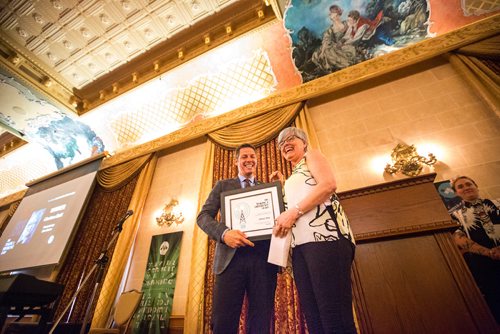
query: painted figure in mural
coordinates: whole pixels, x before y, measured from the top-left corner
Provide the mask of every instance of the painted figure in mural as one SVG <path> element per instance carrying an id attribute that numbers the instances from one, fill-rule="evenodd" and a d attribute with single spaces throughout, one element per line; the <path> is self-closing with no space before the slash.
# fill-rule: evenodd
<path id="1" fill-rule="evenodd" d="M 301 306 L 305 316 L 309 333 L 356 333 L 352 308 L 351 267 L 354 256 L 355 245 L 349 222 L 335 192 L 336 184 L 333 172 L 325 156 L 317 151 L 308 149 L 308 139 L 304 132 L 298 128 L 290 127 L 281 131 L 278 137 L 278 146 L 283 157 L 292 164 L 292 173 L 283 185 L 288 209 L 279 216 L 273 233 L 279 237 L 285 237 L 291 230 L 292 264 L 294 277 L 298 292 Z M 272 172 L 271 181 L 282 180 L 283 176 L 278 172 Z"/>
<path id="2" fill-rule="evenodd" d="M 318 66 L 323 72 L 328 73 L 348 66 L 354 64 L 355 60 L 356 52 L 353 45 L 345 45 L 343 39 L 348 28 L 347 23 L 341 20 L 342 8 L 336 5 L 332 5 L 329 9 L 330 14 L 329 14 L 332 24 L 324 33 L 321 47 L 312 55 L 312 62 Z"/>
<path id="3" fill-rule="evenodd" d="M 339 0 L 332 4 L 330 0 L 319 0 L 314 2 L 306 3 L 301 0 L 292 0 L 285 14 L 285 26 L 290 32 L 294 49 L 293 56 L 296 67 L 301 73 L 303 81 L 306 82 L 372 58 L 398 49 L 427 37 L 427 22 L 429 14 L 426 0 L 372 0 L 357 2 Z M 317 40 L 317 36 L 323 36 L 321 45 L 317 46 L 313 43 L 303 43 L 300 36 L 308 36 L 308 40 Z M 321 18 L 321 13 L 328 12 L 328 23 Z M 349 10 L 348 18 L 342 19 L 342 12 Z M 295 52 L 296 47 L 302 52 Z"/>
<path id="4" fill-rule="evenodd" d="M 452 181 L 452 188 L 462 200 L 462 207 L 452 213 L 452 218 L 459 224 L 459 228 L 454 234 L 454 238 L 455 242 L 461 251 L 477 284 L 490 308 L 498 324 L 500 324 L 500 202 L 497 200 L 481 199 L 479 195 L 479 191 L 476 182 L 467 176 L 460 176 Z"/>
<path id="5" fill-rule="evenodd" d="M 359 11 L 355 10 L 349 11 L 347 22 L 348 28 L 342 40 L 344 44 L 355 45 L 359 45 L 360 41 L 370 40 L 374 36 L 377 29 L 382 22 L 383 14 L 381 10 L 373 20 L 361 16 Z"/>
<path id="6" fill-rule="evenodd" d="M 237 333 L 245 292 L 248 300 L 248 316 L 246 320 L 246 333 L 270 333 L 272 317 L 274 310 L 274 299 L 277 280 L 278 267 L 267 262 L 267 258 L 270 244 L 270 240 L 250 241 L 242 231 L 230 229 L 215 219 L 221 207 L 221 193 L 225 191 L 243 188 L 257 184 L 255 174 L 257 163 L 255 148 L 249 144 L 243 144 L 236 149 L 236 162 L 239 177 L 218 181 L 212 190 L 197 217 L 197 224 L 210 238 L 216 241 L 216 247 L 214 259 L 215 286 L 213 292 L 212 329 L 215 334 L 222 333 Z"/>

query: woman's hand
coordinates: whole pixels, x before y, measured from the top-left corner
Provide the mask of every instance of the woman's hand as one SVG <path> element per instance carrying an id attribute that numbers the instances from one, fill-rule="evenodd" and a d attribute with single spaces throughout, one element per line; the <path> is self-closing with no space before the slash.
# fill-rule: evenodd
<path id="1" fill-rule="evenodd" d="M 496 246 L 498 247 L 491 248 L 490 251 L 490 258 L 494 260 L 500 260 L 500 246 Z"/>
<path id="2" fill-rule="evenodd" d="M 279 171 L 273 171 L 269 176 L 269 178 L 270 182 L 279 181 L 283 186 L 284 180 L 283 174 Z"/>
<path id="3" fill-rule="evenodd" d="M 276 220 L 276 223 L 273 229 L 273 234 L 278 237 L 285 237 L 291 229 L 299 216 L 298 211 L 294 208 L 295 209 L 291 209 L 287 210 L 280 214 Z"/>

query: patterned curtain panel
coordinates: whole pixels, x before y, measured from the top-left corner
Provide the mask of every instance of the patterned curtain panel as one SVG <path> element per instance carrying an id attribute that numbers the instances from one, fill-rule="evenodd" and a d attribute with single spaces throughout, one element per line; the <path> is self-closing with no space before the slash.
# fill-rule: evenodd
<path id="1" fill-rule="evenodd" d="M 200 333 L 205 333 L 204 326 L 204 300 L 205 274 L 207 262 L 208 244 L 208 236 L 199 228 L 195 225 L 193 232 L 192 247 L 192 254 L 190 267 L 191 271 L 189 279 L 188 294 L 184 322 L 184 332 L 196 334 Z M 197 212 L 199 212 L 205 200 L 208 196 L 212 188 L 213 162 L 213 158 L 215 149 L 215 145 L 211 142 L 207 140 L 205 157 L 203 165 L 202 180 L 207 180 L 201 183 L 199 192 Z"/>
<path id="2" fill-rule="evenodd" d="M 67 305 L 84 278 L 92 269 L 101 252 L 107 247 L 114 229 L 118 220 L 128 209 L 138 181 L 140 172 L 150 157 L 142 157 L 133 161 L 99 172 L 97 177 L 98 181 L 83 217 L 74 241 L 60 270 L 57 275 L 56 281 L 66 286 L 55 313 L 56 319 Z M 95 272 L 78 295 L 76 300 L 62 321 L 68 321 L 78 323 L 82 322 L 95 285 L 97 276 Z M 93 301 L 92 310 L 95 306 L 100 291 L 96 291 L 96 296 Z M 110 258 L 113 256 L 114 244 L 106 255 Z M 115 175 L 114 179 L 108 175 Z"/>
<path id="3" fill-rule="evenodd" d="M 483 98 L 486 103 L 494 110 L 496 114 L 500 117 L 500 68 L 499 62 L 500 56 L 500 34 L 491 38 L 486 39 L 479 42 L 468 45 L 457 50 L 450 54 L 449 61 L 459 72 L 463 73 L 466 79 Z"/>
<path id="4" fill-rule="evenodd" d="M 120 278 L 124 276 L 126 266 L 139 225 L 141 215 L 151 184 L 158 158 L 156 153 L 155 153 L 134 160 L 134 161 L 109 168 L 105 171 L 109 170 L 107 179 L 110 181 L 111 187 L 114 189 L 118 180 L 122 179 L 121 183 L 125 182 L 139 171 L 141 171 L 138 178 L 128 209 L 133 210 L 134 214 L 125 223 L 117 241 L 113 255 L 109 263 L 107 273 L 102 283 L 101 292 L 99 296 L 92 321 L 92 328 L 104 328 L 106 325 L 117 296 L 120 293 L 119 288 L 121 282 Z M 108 177 L 113 174 L 117 176 L 114 178 Z M 100 178 L 101 184 L 104 178 Z"/>

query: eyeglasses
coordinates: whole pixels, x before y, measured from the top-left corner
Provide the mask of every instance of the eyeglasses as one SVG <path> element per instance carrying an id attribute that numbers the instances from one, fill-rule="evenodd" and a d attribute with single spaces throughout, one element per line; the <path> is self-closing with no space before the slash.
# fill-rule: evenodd
<path id="1" fill-rule="evenodd" d="M 298 138 L 296 135 L 291 135 L 282 140 L 278 143 L 278 146 L 281 150 L 281 148 L 285 143 L 290 142 L 295 139 Z"/>

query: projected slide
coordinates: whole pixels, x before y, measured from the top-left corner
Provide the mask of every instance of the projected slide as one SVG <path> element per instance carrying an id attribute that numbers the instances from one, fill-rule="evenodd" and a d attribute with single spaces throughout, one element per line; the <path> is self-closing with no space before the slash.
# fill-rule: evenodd
<path id="1" fill-rule="evenodd" d="M 0 239 L 0 272 L 17 270 L 59 263 L 60 259 L 69 240 L 86 199 L 95 179 L 96 171 L 31 195 L 23 199 Z"/>

